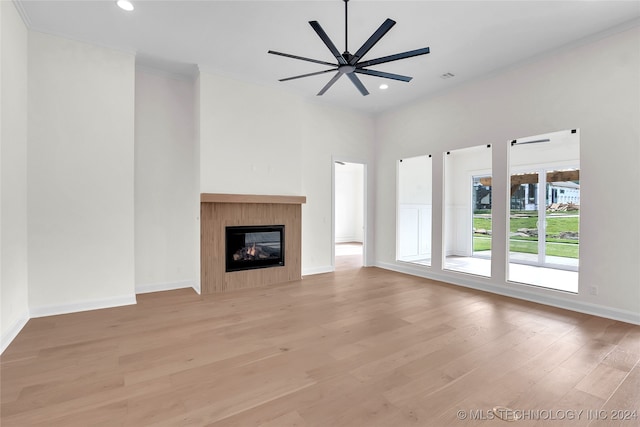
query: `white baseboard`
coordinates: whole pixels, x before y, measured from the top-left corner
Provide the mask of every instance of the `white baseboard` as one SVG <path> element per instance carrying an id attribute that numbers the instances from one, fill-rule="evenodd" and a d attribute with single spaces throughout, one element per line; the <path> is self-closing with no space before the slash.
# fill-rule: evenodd
<path id="1" fill-rule="evenodd" d="M 456 277 L 434 273 L 429 267 L 412 266 L 376 261 L 375 266 L 385 269 L 465 287 L 546 305 L 582 313 L 611 319 L 633 324 L 640 325 L 640 313 L 608 307 L 581 301 L 573 301 L 553 295 L 545 295 L 529 292 L 524 287 L 508 288 L 492 284 L 486 279 L 479 278 L 475 280 L 470 277 Z"/>
<path id="2" fill-rule="evenodd" d="M 302 275 L 303 276 L 313 275 L 327 273 L 334 272 L 335 268 L 332 266 L 322 266 L 324 267 L 319 267 L 307 269 L 303 270 Z"/>
<path id="3" fill-rule="evenodd" d="M 345 237 L 336 237 L 335 242 L 336 243 L 362 243 L 362 238 L 359 238 L 355 236 L 349 236 Z"/>
<path id="4" fill-rule="evenodd" d="M 69 304 L 32 307 L 30 309 L 31 318 L 35 318 L 70 313 L 93 310 L 99 309 L 116 307 L 136 304 L 136 300 L 135 295 L 118 297 L 96 300 L 85 301 Z"/>
<path id="5" fill-rule="evenodd" d="M 190 279 L 185 281 L 161 283 L 138 285 L 135 286 L 135 293 L 140 294 L 172 290 L 188 288 L 193 288 L 198 293 L 200 292 L 196 288 L 196 283 Z"/>
<path id="6" fill-rule="evenodd" d="M 423 260 L 432 258 L 431 257 L 431 253 L 424 253 L 426 254 L 421 254 L 406 256 L 404 256 L 404 259 L 400 260 L 397 261 L 402 262 L 411 262 Z"/>
<path id="7" fill-rule="evenodd" d="M 451 250 L 445 252 L 445 257 L 453 256 L 456 257 L 469 257 L 473 255 L 474 254 L 465 251 Z"/>
<path id="8" fill-rule="evenodd" d="M 2 354 L 15 338 L 27 323 L 30 318 L 28 310 L 20 318 L 16 320 L 6 332 L 1 335 L 0 340 L 0 354 Z"/>
<path id="9" fill-rule="evenodd" d="M 193 283 L 192 287 L 195 292 L 199 295 L 201 295 L 201 286 L 199 282 L 193 282 Z"/>

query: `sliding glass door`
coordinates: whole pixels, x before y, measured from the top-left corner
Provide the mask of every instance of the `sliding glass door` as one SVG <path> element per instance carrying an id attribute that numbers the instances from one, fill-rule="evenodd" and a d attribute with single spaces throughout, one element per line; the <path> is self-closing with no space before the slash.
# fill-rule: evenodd
<path id="1" fill-rule="evenodd" d="M 560 269 L 577 271 L 579 255 L 579 218 L 580 192 L 579 169 L 575 168 L 529 170 L 511 175 L 511 212 L 510 219 L 509 262 L 534 265 Z"/>
<path id="2" fill-rule="evenodd" d="M 545 244 L 544 249 L 544 265 L 565 269 L 578 270 L 579 251 L 580 191 L 579 168 L 560 170 L 548 170 L 545 175 L 546 203 L 544 227 Z"/>

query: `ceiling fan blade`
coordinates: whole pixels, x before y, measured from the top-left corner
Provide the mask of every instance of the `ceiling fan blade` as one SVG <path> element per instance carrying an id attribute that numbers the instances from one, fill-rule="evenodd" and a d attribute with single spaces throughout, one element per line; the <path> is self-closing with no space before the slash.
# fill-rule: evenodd
<path id="1" fill-rule="evenodd" d="M 317 96 L 321 96 L 344 74 L 340 72 L 337 72 L 327 84 L 322 88 L 320 92 L 318 92 Z"/>
<path id="2" fill-rule="evenodd" d="M 361 93 L 364 96 L 368 95 L 369 93 L 360 80 L 354 73 L 352 73 L 347 74 L 347 75 L 352 82 Z"/>
<path id="3" fill-rule="evenodd" d="M 357 73 L 369 75 L 379 77 L 408 82 L 412 80 L 412 77 L 379 71 L 374 70 L 362 69 L 357 69 L 353 72 Z"/>
<path id="4" fill-rule="evenodd" d="M 335 64 L 324 61 L 303 57 L 295 55 L 283 53 L 275 51 L 269 50 L 268 53 L 271 54 L 297 59 L 315 63 L 331 66 L 335 66 Z"/>
<path id="5" fill-rule="evenodd" d="M 412 57 L 426 54 L 430 53 L 430 49 L 427 46 L 426 48 L 418 49 L 397 54 L 387 56 L 366 61 L 356 64 L 356 68 L 361 68 L 375 65 L 389 62 Z"/>
<path id="6" fill-rule="evenodd" d="M 337 71 L 337 67 L 332 69 L 325 70 L 317 72 L 316 72 L 300 75 L 295 76 L 282 79 L 278 80 L 281 82 L 297 79 L 301 78 L 306 77 L 323 74 L 329 72 L 333 71 Z"/>
<path id="7" fill-rule="evenodd" d="M 335 57 L 340 65 L 347 65 L 347 62 L 341 54 L 317 21 L 309 21 L 309 23 L 318 35 L 329 49 L 334 57 Z"/>
<path id="8" fill-rule="evenodd" d="M 354 65 L 386 34 L 396 23 L 396 22 L 390 19 L 386 19 L 383 23 L 352 57 L 350 59 L 349 64 Z"/>

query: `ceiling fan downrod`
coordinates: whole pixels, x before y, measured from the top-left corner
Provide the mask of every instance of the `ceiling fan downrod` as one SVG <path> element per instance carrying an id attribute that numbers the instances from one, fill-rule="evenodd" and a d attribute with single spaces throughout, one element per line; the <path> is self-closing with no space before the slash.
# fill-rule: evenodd
<path id="1" fill-rule="evenodd" d="M 345 51 L 343 55 L 350 55 L 348 51 L 348 1 L 350 0 L 344 0 L 345 6 Z M 348 62 L 348 58 L 344 57 L 346 58 Z"/>

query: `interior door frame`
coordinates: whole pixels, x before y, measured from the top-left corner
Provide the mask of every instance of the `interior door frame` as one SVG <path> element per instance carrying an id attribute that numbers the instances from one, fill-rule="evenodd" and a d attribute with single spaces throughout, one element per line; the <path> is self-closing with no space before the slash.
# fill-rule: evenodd
<path id="1" fill-rule="evenodd" d="M 340 156 L 332 156 L 331 167 L 331 268 L 335 272 L 335 244 L 336 246 L 335 231 L 336 227 L 335 220 L 335 215 L 336 171 L 336 162 L 359 164 L 363 165 L 363 250 L 362 259 L 363 267 L 370 266 L 368 254 L 368 231 L 369 227 L 368 222 L 369 213 L 368 202 L 368 165 L 367 161 L 361 158 L 355 158 Z"/>

